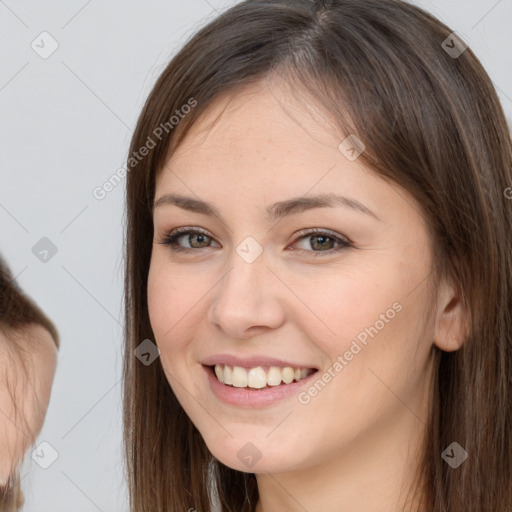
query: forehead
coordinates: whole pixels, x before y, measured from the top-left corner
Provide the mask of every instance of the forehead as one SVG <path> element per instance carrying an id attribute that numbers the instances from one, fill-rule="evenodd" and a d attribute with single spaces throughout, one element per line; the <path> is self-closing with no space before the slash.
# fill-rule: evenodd
<path id="1" fill-rule="evenodd" d="M 291 185 L 298 180 L 305 179 L 303 185 L 325 174 L 334 166 L 353 168 L 351 179 L 355 179 L 362 171 L 371 172 L 361 164 L 341 160 L 338 146 L 344 138 L 335 127 L 335 121 L 303 95 L 290 93 L 290 88 L 279 84 L 269 84 L 264 80 L 220 97 L 211 104 L 194 123 L 178 147 L 173 150 L 157 180 L 168 183 L 177 179 L 176 175 L 167 171 L 171 170 L 178 174 L 185 173 L 190 179 L 236 181 L 244 181 L 253 178 L 270 186 L 279 182 Z"/>

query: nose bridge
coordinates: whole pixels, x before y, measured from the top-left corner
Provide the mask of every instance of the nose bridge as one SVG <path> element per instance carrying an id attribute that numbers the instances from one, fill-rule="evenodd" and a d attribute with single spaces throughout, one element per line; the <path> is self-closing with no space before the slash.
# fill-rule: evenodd
<path id="1" fill-rule="evenodd" d="M 262 246 L 252 237 L 247 237 L 235 247 L 228 261 L 228 269 L 216 288 L 215 297 L 210 308 L 209 316 L 211 321 L 217 324 L 227 331 L 232 330 L 232 335 L 242 337 L 245 330 L 255 326 L 261 326 L 276 327 L 280 320 L 280 314 L 276 299 L 273 295 L 274 286 L 269 286 L 268 279 L 276 279 L 267 267 L 268 261 Z"/>
<path id="2" fill-rule="evenodd" d="M 265 275 L 268 271 L 266 266 L 267 262 L 263 248 L 253 237 L 249 236 L 236 246 L 230 256 L 228 264 L 229 270 L 222 281 L 220 288 L 222 297 L 217 298 L 229 301 L 233 300 L 240 306 L 246 304 L 252 308 L 261 299 L 261 285 L 265 279 Z"/>

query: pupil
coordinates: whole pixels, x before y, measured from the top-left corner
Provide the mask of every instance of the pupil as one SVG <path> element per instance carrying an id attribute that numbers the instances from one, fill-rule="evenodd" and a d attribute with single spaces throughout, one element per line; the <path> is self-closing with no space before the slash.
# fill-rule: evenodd
<path id="1" fill-rule="evenodd" d="M 192 235 L 195 236 L 199 244 L 205 243 L 204 242 L 206 237 L 204 236 L 206 235 Z"/>
<path id="2" fill-rule="evenodd" d="M 315 236 L 314 238 L 318 241 L 316 242 L 320 241 L 319 244 L 317 243 L 320 247 L 325 247 L 327 242 L 329 238 L 330 237 L 322 236 Z"/>

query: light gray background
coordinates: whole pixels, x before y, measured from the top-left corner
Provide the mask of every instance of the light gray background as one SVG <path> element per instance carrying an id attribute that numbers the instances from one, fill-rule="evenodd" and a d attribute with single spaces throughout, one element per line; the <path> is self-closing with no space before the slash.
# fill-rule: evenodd
<path id="1" fill-rule="evenodd" d="M 0 0 L 0 235 L 0 248 L 23 289 L 32 296 L 55 322 L 63 339 L 52 396 L 45 424 L 36 444 L 47 441 L 59 455 L 49 469 L 43 469 L 27 455 L 22 470 L 27 512 L 121 512 L 127 510 L 121 450 L 121 376 L 124 183 L 118 186 L 100 202 L 91 193 L 124 164 L 132 130 L 149 89 L 172 55 L 193 32 L 233 2 L 217 0 L 162 1 L 78 0 L 70 1 Z M 417 2 L 461 34 L 484 64 L 498 90 L 508 118 L 512 118 L 512 0 L 445 0 Z M 42 47 L 40 35 L 45 30 L 58 42 L 59 48 L 45 60 L 30 47 L 33 40 Z M 32 248 L 42 237 L 48 237 L 59 251 L 44 264 L 32 253 Z M 44 49 L 50 49 L 50 40 L 45 38 Z M 46 448 L 44 457 L 51 457 L 51 451 Z"/>

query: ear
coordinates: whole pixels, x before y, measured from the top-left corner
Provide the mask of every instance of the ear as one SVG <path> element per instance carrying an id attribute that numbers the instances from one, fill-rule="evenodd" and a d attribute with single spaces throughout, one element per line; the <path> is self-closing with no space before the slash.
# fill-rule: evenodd
<path id="1" fill-rule="evenodd" d="M 436 346 L 443 351 L 450 352 L 458 350 L 466 340 L 468 333 L 467 323 L 468 319 L 467 312 L 464 308 L 461 296 L 460 287 L 452 282 L 443 281 L 438 292 L 438 301 L 436 315 L 436 322 L 433 341 Z"/>

